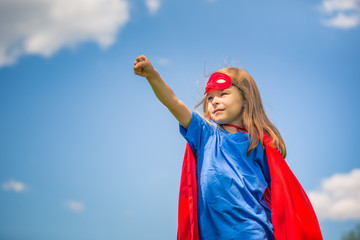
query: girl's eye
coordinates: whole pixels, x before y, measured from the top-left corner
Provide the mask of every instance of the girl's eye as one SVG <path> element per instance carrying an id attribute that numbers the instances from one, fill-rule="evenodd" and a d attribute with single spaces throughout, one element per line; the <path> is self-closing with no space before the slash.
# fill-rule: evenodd
<path id="1" fill-rule="evenodd" d="M 221 96 L 227 95 L 229 93 L 221 93 Z"/>
<path id="2" fill-rule="evenodd" d="M 214 97 L 208 97 L 208 101 L 211 101 L 213 98 Z"/>

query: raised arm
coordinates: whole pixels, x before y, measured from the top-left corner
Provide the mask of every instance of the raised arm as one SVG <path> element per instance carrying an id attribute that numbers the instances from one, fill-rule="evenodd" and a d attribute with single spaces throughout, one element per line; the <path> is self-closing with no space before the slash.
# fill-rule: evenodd
<path id="1" fill-rule="evenodd" d="M 155 70 L 150 61 L 143 55 L 136 58 L 134 65 L 134 72 L 135 74 L 146 78 L 151 86 L 154 92 L 157 97 L 169 110 L 179 122 L 183 127 L 188 128 L 191 118 L 192 113 L 190 109 L 181 101 L 177 98 L 172 90 L 161 77 L 159 73 Z"/>

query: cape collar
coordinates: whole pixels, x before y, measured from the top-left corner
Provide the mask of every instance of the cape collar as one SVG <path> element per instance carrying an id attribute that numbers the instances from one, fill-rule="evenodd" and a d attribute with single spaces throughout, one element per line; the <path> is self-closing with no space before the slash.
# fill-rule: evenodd
<path id="1" fill-rule="evenodd" d="M 237 131 L 240 132 L 247 133 L 248 131 L 245 127 L 241 127 L 236 125 L 228 124 L 223 124 L 220 126 L 228 126 L 236 128 Z"/>

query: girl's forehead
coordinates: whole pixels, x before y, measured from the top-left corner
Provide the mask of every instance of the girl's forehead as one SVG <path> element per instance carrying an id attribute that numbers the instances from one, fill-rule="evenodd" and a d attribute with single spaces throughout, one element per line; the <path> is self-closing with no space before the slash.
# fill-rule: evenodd
<path id="1" fill-rule="evenodd" d="M 220 93 L 226 91 L 233 91 L 235 89 L 234 86 L 230 86 L 230 87 L 223 89 L 212 89 L 208 90 L 207 94 L 210 95 L 208 94 L 213 94 Z"/>

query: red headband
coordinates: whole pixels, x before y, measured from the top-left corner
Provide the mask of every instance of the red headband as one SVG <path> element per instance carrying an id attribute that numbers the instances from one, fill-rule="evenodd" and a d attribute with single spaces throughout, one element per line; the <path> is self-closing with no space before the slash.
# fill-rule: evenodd
<path id="1" fill-rule="evenodd" d="M 220 90 L 228 88 L 232 85 L 232 81 L 231 77 L 223 73 L 218 72 L 214 72 L 210 77 L 207 83 L 204 94 L 209 93 L 207 92 L 211 89 Z"/>

